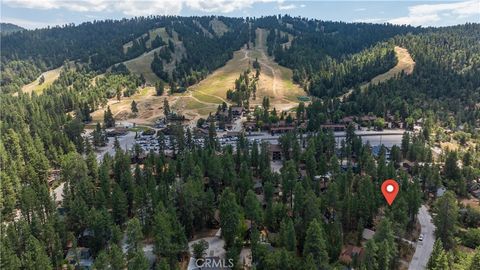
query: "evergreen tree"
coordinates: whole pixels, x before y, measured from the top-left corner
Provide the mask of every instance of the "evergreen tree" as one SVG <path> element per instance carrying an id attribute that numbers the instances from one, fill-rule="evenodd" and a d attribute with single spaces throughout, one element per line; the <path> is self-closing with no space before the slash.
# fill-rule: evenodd
<path id="1" fill-rule="evenodd" d="M 132 113 L 138 113 L 137 103 L 133 100 L 131 104 L 131 109 Z"/>
<path id="2" fill-rule="evenodd" d="M 97 123 L 95 130 L 92 133 L 93 141 L 93 145 L 96 147 L 101 147 L 106 145 L 107 138 L 105 132 L 102 128 L 100 123 Z"/>
<path id="3" fill-rule="evenodd" d="M 471 270 L 480 269 L 480 247 L 477 247 L 475 251 L 474 255 L 472 259 L 468 270 Z"/>
<path id="4" fill-rule="evenodd" d="M 109 258 L 110 264 L 111 269 L 124 269 L 125 267 L 125 260 L 121 249 L 118 245 L 114 244 L 110 246 L 109 254 Z"/>
<path id="5" fill-rule="evenodd" d="M 104 113 L 104 125 L 106 128 L 110 128 L 115 126 L 115 121 L 112 113 L 109 106 L 108 106 L 106 111 Z"/>
<path id="6" fill-rule="evenodd" d="M 235 194 L 228 189 L 226 189 L 222 194 L 220 201 L 219 207 L 220 213 L 220 224 L 222 231 L 222 236 L 225 240 L 227 248 L 232 247 L 237 236 L 239 232 L 240 212 L 239 207 L 236 202 Z"/>
<path id="7" fill-rule="evenodd" d="M 25 252 L 22 257 L 21 262 L 22 260 L 22 265 L 24 269 L 41 270 L 46 270 L 53 269 L 51 263 L 50 259 L 46 253 L 44 248 L 40 241 L 31 234 L 26 241 Z"/>
<path id="8" fill-rule="evenodd" d="M 171 111 L 170 113 L 170 108 L 168 100 L 165 97 L 163 104 L 163 110 L 165 118 L 166 119 L 168 119 L 170 115 Z"/>
<path id="9" fill-rule="evenodd" d="M 95 270 L 99 270 L 110 269 L 109 266 L 109 256 L 106 250 L 102 250 L 98 255 L 95 260 L 93 265 L 93 269 Z"/>
<path id="10" fill-rule="evenodd" d="M 246 195 L 244 201 L 244 205 L 245 217 L 253 222 L 253 225 L 259 225 L 261 224 L 262 216 L 262 209 L 260 203 L 257 198 L 255 194 L 252 190 L 249 190 Z"/>
<path id="11" fill-rule="evenodd" d="M 164 92 L 165 85 L 163 81 L 162 80 L 158 81 L 155 85 L 156 95 L 158 96 L 162 96 Z"/>
<path id="12" fill-rule="evenodd" d="M 133 258 L 128 261 L 128 270 L 142 270 L 149 269 L 149 263 L 143 252 L 143 250 L 138 250 L 140 251 L 136 251 L 133 255 Z"/>
<path id="13" fill-rule="evenodd" d="M 374 240 L 370 239 L 366 244 L 364 261 L 364 265 L 366 269 L 373 270 L 379 270 L 378 259 L 379 250 Z"/>
<path id="14" fill-rule="evenodd" d="M 448 190 L 442 197 L 438 198 L 435 204 L 435 209 L 437 214 L 434 218 L 434 223 L 436 227 L 435 234 L 441 241 L 445 249 L 449 250 L 454 247 L 455 243 L 455 234 L 457 230 L 458 211 L 458 207 L 456 199 L 454 193 Z"/>
<path id="15" fill-rule="evenodd" d="M 141 242 L 143 239 L 142 227 L 138 218 L 133 218 L 128 221 L 126 232 L 127 240 L 126 242 L 128 246 L 128 253 L 131 257 L 131 255 L 135 255 L 136 257 L 136 252 L 140 252 L 143 253 Z"/>
<path id="16" fill-rule="evenodd" d="M 286 217 L 283 221 L 280 228 L 280 237 L 282 245 L 289 251 L 295 252 L 296 250 L 296 236 L 294 227 L 293 222 L 290 218 Z"/>
<path id="17" fill-rule="evenodd" d="M 121 189 L 119 185 L 115 184 L 113 188 L 112 197 L 112 212 L 113 218 L 116 224 L 121 225 L 126 221 L 127 216 L 128 206 L 127 199 L 124 192 Z"/>
<path id="18" fill-rule="evenodd" d="M 310 255 L 312 256 L 318 268 L 323 269 L 327 268 L 329 259 L 326 247 L 325 238 L 323 230 L 320 223 L 315 219 L 310 222 L 306 233 L 304 247 L 303 252 L 303 256 L 306 257 Z"/>
<path id="19" fill-rule="evenodd" d="M 427 268 L 428 270 L 437 269 L 437 262 L 439 257 L 445 252 L 443 248 L 443 244 L 442 244 L 441 240 L 436 240 L 433 247 L 433 250 L 430 256 L 429 260 L 427 264 Z"/>

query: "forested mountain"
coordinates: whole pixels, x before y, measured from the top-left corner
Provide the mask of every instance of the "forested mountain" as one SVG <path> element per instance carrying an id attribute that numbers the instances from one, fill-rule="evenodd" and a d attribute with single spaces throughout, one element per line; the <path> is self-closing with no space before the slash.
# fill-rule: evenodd
<path id="1" fill-rule="evenodd" d="M 471 127 L 477 126 L 480 115 L 478 105 L 480 101 L 480 26 L 475 24 L 470 24 L 464 26 L 448 27 L 416 35 L 408 35 L 395 37 L 394 42 L 408 49 L 416 61 L 415 72 L 408 76 L 392 79 L 385 83 L 370 87 L 365 91 L 357 90 L 343 106 L 347 114 L 366 113 L 372 112 L 378 115 L 386 115 L 387 111 L 405 118 L 411 115 L 414 110 L 422 109 L 424 111 L 434 112 L 437 118 L 451 127 L 467 122 Z"/>
<path id="2" fill-rule="evenodd" d="M 24 30 L 25 29 L 17 25 L 9 23 L 0 23 L 0 33 L 1 35 L 5 35 L 16 32 Z"/>
<path id="3" fill-rule="evenodd" d="M 154 48 L 145 46 L 147 39 L 140 38 L 151 29 L 166 28 L 167 33 L 173 36 L 173 31 L 177 32 L 187 50 L 187 57 L 179 64 L 176 73 L 183 79 L 193 71 L 205 74 L 222 65 L 231 57 L 233 51 L 237 49 L 246 42 L 246 35 L 241 33 L 246 31 L 246 25 L 243 19 L 221 17 L 220 19 L 230 31 L 222 35 L 207 36 L 193 21 L 211 21 L 213 17 L 196 18 L 192 17 L 156 16 L 142 17 L 117 21 L 111 20 L 90 22 L 81 24 L 19 32 L 2 38 L 2 68 L 3 74 L 1 84 L 4 92 L 16 91 L 22 84 L 36 77 L 29 74 L 39 75 L 39 70 L 43 71 L 61 66 L 66 61 L 76 61 L 87 64 L 94 71 L 103 72 L 108 68 L 113 65 L 137 56 Z M 124 44 L 135 40 L 133 50 L 124 51 Z M 159 46 L 164 43 L 152 43 Z"/>
<path id="4" fill-rule="evenodd" d="M 438 225 L 453 215 L 452 231 L 440 230 L 433 264 L 441 264 L 459 241 L 475 248 L 480 218 L 478 210 L 468 208 L 459 217 L 455 196 L 466 196 L 467 186 L 480 177 L 479 119 L 480 115 L 480 24 L 471 24 L 440 28 L 418 28 L 403 26 L 332 22 L 284 16 L 251 18 L 154 16 L 102 21 L 12 33 L 2 38 L 0 113 L 0 136 L 1 222 L 0 269 L 60 269 L 71 261 L 64 259 L 68 249 L 88 245 L 95 260 L 94 269 L 148 269 L 149 263 L 143 252 L 144 245 L 153 246 L 153 269 L 179 269 L 189 255 L 187 243 L 200 231 L 221 227 L 227 257 L 240 267 L 239 255 L 244 245 L 250 248 L 256 269 L 338 269 L 343 245 L 361 243 L 363 229 L 375 227 L 376 235 L 366 242 L 363 260 L 352 259 L 347 265 L 360 269 L 395 269 L 405 248 L 396 240 L 417 226 L 415 217 L 422 202 L 432 200 L 438 188 L 445 186 L 451 190 L 435 204 Z M 158 134 L 159 152 L 143 153 L 138 146 L 124 152 L 115 139 L 116 155 L 97 159 L 95 148 L 105 143 L 105 127 L 114 127 L 115 120 L 109 107 L 91 137 L 84 134 L 86 125 L 92 122 L 91 113 L 112 98 L 133 95 L 146 81 L 130 71 L 123 62 L 156 49 L 151 65 L 152 71 L 163 81 L 156 85 L 159 96 L 164 93 L 164 82 L 172 87 L 193 85 L 230 59 L 234 51 L 255 42 L 255 30 L 266 29 L 268 51 L 277 62 L 294 70 L 294 78 L 313 97 L 310 104 L 299 103 L 295 119 L 290 115 L 281 120 L 306 127 L 280 136 L 279 151 L 283 157 L 283 169 L 272 172 L 269 145 L 239 137 L 235 147 L 219 145 L 213 116 L 201 147 L 191 129 L 174 124 Z M 356 135 L 353 125 L 347 125 L 345 141 L 338 146 L 333 132 L 323 130 L 321 124 L 339 123 L 344 116 L 360 117 L 366 115 L 394 118 L 411 130 L 415 122 L 424 120 L 424 131 L 411 136 L 405 132 L 401 147 L 393 146 L 389 152 L 383 147 L 376 153 Z M 443 134 L 431 136 L 434 125 L 461 131 L 477 143 L 466 144 L 434 162 L 430 145 Z M 408 49 L 417 64 L 412 75 L 402 74 L 387 81 L 361 89 L 359 85 L 396 65 L 394 45 Z M 257 73 L 264 72 L 256 60 L 257 70 L 243 72 L 228 98 L 241 105 L 246 96 L 255 95 Z M 58 78 L 40 94 L 12 94 L 45 71 L 63 65 Z M 389 208 L 377 190 L 382 179 L 396 178 L 402 187 L 394 208 Z M 457 259 L 446 269 L 474 269 L 480 258 L 479 250 L 467 260 Z M 50 188 L 62 185 L 62 202 L 60 206 L 52 197 Z M 457 220 L 469 228 L 468 234 L 455 231 Z M 150 39 L 148 33 L 162 28 L 163 37 Z M 403 161 L 417 162 L 411 170 L 402 169 Z M 263 104 L 265 119 L 270 115 L 267 97 Z M 349 89 L 355 89 L 343 101 L 338 98 Z M 172 150 L 165 154 L 167 136 Z M 262 186 L 261 197 L 253 187 Z M 184 49 L 177 63 L 175 54 Z M 162 109 L 170 110 L 166 101 Z"/>
<path id="5" fill-rule="evenodd" d="M 351 24 L 294 18 L 288 16 L 278 17 L 274 16 L 258 18 L 198 17 L 153 16 L 119 20 L 96 21 L 74 25 L 18 32 L 2 38 L 2 70 L 4 74 L 1 83 L 3 92 L 13 92 L 18 90 L 22 85 L 31 81 L 43 71 L 61 66 L 66 61 L 75 61 L 86 64 L 94 71 L 103 72 L 113 65 L 138 56 L 143 53 L 161 46 L 166 47 L 153 59 L 152 70 L 165 81 L 173 81 L 180 85 L 187 86 L 195 83 L 231 58 L 233 51 L 237 50 L 249 40 L 254 41 L 256 28 L 265 28 L 271 32 L 267 40 L 269 52 L 274 53 L 278 62 L 294 70 L 296 80 L 300 82 L 313 77 L 312 70 L 319 68 L 332 58 L 338 61 L 372 46 L 377 42 L 386 40 L 395 35 L 419 31 L 415 28 L 389 25 L 359 24 Z M 176 68 L 168 73 L 166 67 L 172 59 L 171 55 L 175 52 L 174 35 L 183 45 L 186 56 L 181 58 L 180 63 L 173 63 Z M 152 42 L 145 34 L 163 27 L 169 36 L 168 41 L 158 37 Z M 291 48 L 284 51 L 279 44 L 285 40 L 279 37 L 280 32 L 290 34 L 294 37 Z M 391 60 L 375 60 L 385 64 L 376 68 L 383 70 L 391 66 Z M 220 32 L 213 27 L 213 21 L 220 22 L 225 30 Z M 132 41 L 132 46 L 125 50 L 125 45 Z M 365 81 L 370 76 L 361 76 Z"/>

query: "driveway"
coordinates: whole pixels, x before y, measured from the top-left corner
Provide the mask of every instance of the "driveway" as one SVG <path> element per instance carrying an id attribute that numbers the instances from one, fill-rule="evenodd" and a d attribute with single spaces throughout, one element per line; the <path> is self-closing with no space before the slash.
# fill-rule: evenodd
<path id="1" fill-rule="evenodd" d="M 419 211 L 418 216 L 419 222 L 421 226 L 421 233 L 424 237 L 423 241 L 418 241 L 416 247 L 414 255 L 408 269 L 411 270 L 418 270 L 425 269 L 429 259 L 432 252 L 435 239 L 434 235 L 435 227 L 432 222 L 432 219 L 425 205 L 422 205 Z"/>
<path id="2" fill-rule="evenodd" d="M 224 249 L 225 243 L 225 242 L 220 236 L 220 230 L 212 237 L 206 237 L 195 240 L 188 243 L 189 249 L 191 255 L 189 263 L 187 270 L 192 270 L 199 269 L 196 265 L 196 261 L 193 257 L 193 244 L 200 241 L 201 240 L 205 240 L 209 245 L 208 249 L 206 251 L 206 256 L 209 257 L 218 257 L 222 259 L 224 259 L 226 255 L 226 250 Z"/>

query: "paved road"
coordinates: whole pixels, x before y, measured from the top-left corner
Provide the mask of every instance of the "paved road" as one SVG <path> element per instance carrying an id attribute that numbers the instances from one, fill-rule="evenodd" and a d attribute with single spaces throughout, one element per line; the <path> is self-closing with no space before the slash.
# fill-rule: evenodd
<path id="1" fill-rule="evenodd" d="M 435 239 L 434 234 L 435 227 L 432 222 L 432 219 L 425 205 L 422 205 L 419 211 L 418 217 L 421 228 L 421 233 L 424 237 L 423 241 L 418 241 L 414 255 L 408 269 L 411 270 L 418 270 L 425 269 L 429 259 L 432 252 Z"/>
<path id="2" fill-rule="evenodd" d="M 121 148 L 124 150 L 128 150 L 132 148 L 135 143 L 135 132 L 129 131 L 127 134 L 122 136 L 118 136 L 118 140 Z M 99 163 L 102 159 L 103 161 L 103 156 L 107 153 L 111 156 L 115 156 L 114 141 L 115 139 L 112 137 L 110 137 L 106 147 L 102 147 L 98 152 L 97 150 L 97 160 Z"/>

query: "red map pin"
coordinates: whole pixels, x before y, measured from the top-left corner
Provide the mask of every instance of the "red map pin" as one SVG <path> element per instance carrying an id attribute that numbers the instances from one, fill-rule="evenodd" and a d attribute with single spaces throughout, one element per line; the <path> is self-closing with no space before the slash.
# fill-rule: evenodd
<path id="1" fill-rule="evenodd" d="M 387 179 L 382 183 L 381 190 L 385 198 L 389 205 L 391 205 L 395 199 L 399 191 L 399 186 L 397 182 L 395 180 L 391 179 Z"/>

